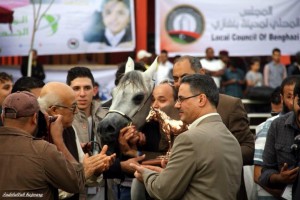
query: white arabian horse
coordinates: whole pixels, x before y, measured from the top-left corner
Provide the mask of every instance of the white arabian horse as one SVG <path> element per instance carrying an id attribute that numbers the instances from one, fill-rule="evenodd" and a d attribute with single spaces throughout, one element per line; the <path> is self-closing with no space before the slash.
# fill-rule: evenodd
<path id="1" fill-rule="evenodd" d="M 127 62 L 124 76 L 121 79 L 117 87 L 113 89 L 112 94 L 112 103 L 108 112 L 104 119 L 101 122 L 98 127 L 98 134 L 100 134 L 101 142 L 103 144 L 107 144 L 109 147 L 109 152 L 118 152 L 118 138 L 120 130 L 124 127 L 131 123 L 136 126 L 137 129 L 141 127 L 145 122 L 150 110 L 152 92 L 154 88 L 155 80 L 153 79 L 155 72 L 157 68 L 157 59 L 153 62 L 149 68 L 144 72 L 134 70 L 134 61 L 129 57 Z"/>

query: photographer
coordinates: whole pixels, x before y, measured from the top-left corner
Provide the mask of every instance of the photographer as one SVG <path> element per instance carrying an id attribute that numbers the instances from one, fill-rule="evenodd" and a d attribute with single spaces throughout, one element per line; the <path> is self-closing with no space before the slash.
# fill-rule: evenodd
<path id="1" fill-rule="evenodd" d="M 88 182 L 95 182 L 97 178 L 101 173 L 109 168 L 113 161 L 116 155 L 108 156 L 106 154 L 107 146 L 104 146 L 100 153 L 92 156 L 84 155 L 82 150 L 74 128 L 71 126 L 75 115 L 78 111 L 74 92 L 71 87 L 63 83 L 55 82 L 50 82 L 45 85 L 42 89 L 38 100 L 42 112 L 54 116 L 58 114 L 62 115 L 62 124 L 64 129 L 63 136 L 64 142 L 69 150 L 77 161 L 83 164 L 85 176 Z M 71 195 L 60 192 L 60 198 L 66 198 Z M 71 199 L 77 199 L 78 194 L 75 194 Z"/>
<path id="2" fill-rule="evenodd" d="M 63 128 L 62 125 L 62 118 L 59 114 L 57 120 L 49 125 L 54 144 L 51 144 L 43 140 L 37 139 L 33 137 L 37 129 L 37 122 L 39 107 L 36 97 L 31 92 L 17 92 L 7 96 L 3 103 L 3 112 L 1 116 L 5 127 L 0 127 L 0 142 L 1 140 L 0 151 L 1 162 L 0 169 L 0 197 L 37 197 L 45 199 L 58 199 L 57 187 L 71 193 L 79 193 L 80 197 L 84 198 L 84 181 L 82 164 L 79 163 L 71 156 L 63 142 L 62 135 Z"/>

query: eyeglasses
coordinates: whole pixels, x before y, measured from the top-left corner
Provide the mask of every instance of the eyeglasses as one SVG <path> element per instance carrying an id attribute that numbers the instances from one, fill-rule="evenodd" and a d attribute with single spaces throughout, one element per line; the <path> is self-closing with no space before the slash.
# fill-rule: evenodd
<path id="1" fill-rule="evenodd" d="M 179 96 L 177 100 L 177 103 L 181 103 L 180 104 L 184 101 L 191 98 L 201 95 L 203 93 L 201 93 L 187 97 L 185 97 Z"/>
<path id="2" fill-rule="evenodd" d="M 55 107 L 59 107 L 69 109 L 71 111 L 72 111 L 73 114 L 76 114 L 77 112 L 77 105 L 78 104 L 74 105 L 71 107 L 69 107 L 61 105 L 54 105 Z"/>

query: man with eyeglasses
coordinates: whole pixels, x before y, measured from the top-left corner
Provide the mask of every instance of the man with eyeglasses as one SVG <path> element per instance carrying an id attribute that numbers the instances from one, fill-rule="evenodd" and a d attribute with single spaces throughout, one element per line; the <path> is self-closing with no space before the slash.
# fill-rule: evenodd
<path id="1" fill-rule="evenodd" d="M 72 155 L 78 162 L 83 163 L 84 168 L 85 178 L 90 181 L 95 173 L 100 174 L 104 171 L 107 170 L 112 163 L 114 156 L 108 156 L 105 154 L 108 147 L 104 147 L 100 153 L 92 156 L 84 155 L 79 141 L 76 135 L 76 130 L 72 126 L 74 116 L 78 111 L 77 105 L 74 92 L 71 87 L 63 83 L 57 82 L 49 82 L 42 88 L 38 102 L 39 102 L 41 111 L 48 114 L 50 116 L 54 116 L 58 114 L 62 115 L 62 124 L 64 129 L 63 136 L 64 142 L 66 146 Z M 64 192 L 60 192 L 60 199 L 77 199 L 79 198 L 78 194 L 73 195 Z"/>
<path id="2" fill-rule="evenodd" d="M 293 92 L 293 102 L 292 111 L 275 119 L 271 124 L 269 128 L 263 153 L 262 166 L 261 174 L 258 180 L 261 185 L 273 189 L 279 189 L 284 191 L 279 198 L 298 200 L 300 197 L 299 172 L 300 150 L 299 152 L 300 139 L 299 141 L 300 125 L 300 81 L 298 77 Z"/>
<path id="3" fill-rule="evenodd" d="M 242 103 L 240 99 L 228 96 L 229 95 L 219 94 L 219 103 L 217 107 L 217 111 L 220 115 L 223 122 L 229 130 L 236 138 L 240 144 L 243 160 L 243 165 L 253 165 L 254 147 L 254 136 L 249 127 L 249 121 L 246 112 Z M 196 74 L 205 74 L 205 69 L 203 69 L 200 62 L 198 58 L 190 56 L 182 56 L 174 62 L 173 73 L 174 84 L 176 88 L 179 88 L 182 78 L 187 75 Z M 237 197 L 238 200 L 247 200 L 247 196 L 245 187 L 244 182 L 243 173 L 242 176 L 241 187 Z"/>
<path id="4" fill-rule="evenodd" d="M 76 161 L 64 144 L 62 134 L 63 130 L 62 115 L 54 115 L 58 118 L 53 122 L 49 124 L 49 133 L 53 140 L 53 145 L 43 140 L 34 137 L 37 131 L 38 115 L 40 108 L 36 97 L 30 92 L 24 91 L 10 94 L 6 98 L 3 103 L 3 109 L 2 118 L 4 123 L 4 127 L 0 127 L 0 134 L 1 148 L 0 155 L 1 159 L 0 172 L 0 194 L 1 198 L 23 199 L 32 197 L 36 199 L 58 199 L 58 194 L 57 187 L 71 193 L 78 193 L 78 198 L 83 199 L 85 198 L 84 184 L 85 182 L 83 168 L 82 164 Z"/>
<path id="5" fill-rule="evenodd" d="M 136 170 L 135 175 L 138 180 L 143 181 L 150 196 L 156 199 L 218 199 L 235 200 L 240 186 L 242 167 L 242 156 L 238 142 L 226 127 L 216 109 L 219 101 L 219 94 L 218 89 L 212 78 L 206 75 L 195 74 L 184 77 L 181 82 L 178 94 L 178 99 L 175 106 L 179 111 L 180 120 L 190 125 L 188 130 L 177 136 L 171 151 L 171 156 L 165 169 L 157 167 L 131 164 Z"/>

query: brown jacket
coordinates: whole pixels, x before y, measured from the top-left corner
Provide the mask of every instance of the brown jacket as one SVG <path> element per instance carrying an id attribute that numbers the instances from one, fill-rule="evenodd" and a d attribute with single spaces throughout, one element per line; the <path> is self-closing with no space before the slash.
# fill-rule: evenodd
<path id="1" fill-rule="evenodd" d="M 17 128 L 5 127 L 0 127 L 0 156 L 1 160 L 0 169 L 0 197 L 35 197 L 41 199 L 58 199 L 57 188 L 64 190 L 71 193 L 81 193 L 84 199 L 84 176 L 82 164 L 77 163 L 72 163 L 66 160 L 62 153 L 57 150 L 56 146 L 43 140 L 37 139 Z"/>
<path id="2" fill-rule="evenodd" d="M 223 122 L 229 130 L 235 137 L 238 141 L 240 145 L 242 154 L 243 161 L 243 165 L 253 165 L 254 147 L 254 134 L 250 130 L 249 126 L 249 122 L 246 111 L 240 99 L 226 95 L 220 93 L 219 98 L 219 104 L 217 108 L 217 112 L 219 113 L 221 117 Z M 243 174 L 242 172 L 241 182 L 241 186 L 237 196 L 237 200 L 247 200 L 247 196 L 245 187 L 244 182 Z"/>

